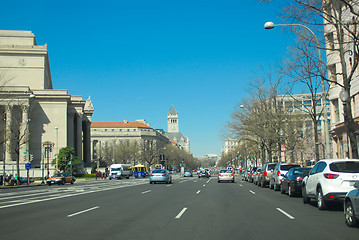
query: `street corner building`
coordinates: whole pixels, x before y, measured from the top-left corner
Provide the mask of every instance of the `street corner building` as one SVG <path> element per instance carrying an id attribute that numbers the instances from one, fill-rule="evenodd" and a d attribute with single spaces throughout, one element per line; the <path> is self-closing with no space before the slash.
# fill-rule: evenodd
<path id="1" fill-rule="evenodd" d="M 91 142 L 90 138 L 91 120 L 94 109 L 90 98 L 83 100 L 81 96 L 72 96 L 65 90 L 57 90 L 53 89 L 47 45 L 37 45 L 35 35 L 30 31 L 10 31 L 0 30 L 0 159 L 0 175 L 12 173 L 16 170 L 17 161 L 19 161 L 20 175 L 25 177 L 25 163 L 31 163 L 30 177 L 39 177 L 43 171 L 53 173 L 55 168 L 48 162 L 56 156 L 61 148 L 68 146 L 74 148 L 77 156 L 83 161 L 83 166 L 90 165 L 90 150 Z"/>

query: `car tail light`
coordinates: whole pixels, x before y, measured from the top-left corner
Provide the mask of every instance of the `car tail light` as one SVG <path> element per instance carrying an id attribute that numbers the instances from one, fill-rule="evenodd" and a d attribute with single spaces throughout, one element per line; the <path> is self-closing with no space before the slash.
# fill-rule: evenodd
<path id="1" fill-rule="evenodd" d="M 277 171 L 277 176 L 280 176 L 280 171 Z"/>
<path id="2" fill-rule="evenodd" d="M 298 178 L 297 176 L 295 180 L 298 181 L 298 182 L 303 180 L 303 178 L 298 176 Z"/>
<path id="3" fill-rule="evenodd" d="M 155 176 L 152 174 L 150 174 L 150 176 Z"/>
<path id="4" fill-rule="evenodd" d="M 328 173 L 324 174 L 324 177 L 328 179 L 335 179 L 339 177 L 339 174 L 333 174 Z"/>
<path id="5" fill-rule="evenodd" d="M 266 178 L 267 176 L 267 172 L 265 170 L 264 175 Z"/>
<path id="6" fill-rule="evenodd" d="M 259 174 L 260 173 L 256 173 L 257 177 Z"/>
<path id="7" fill-rule="evenodd" d="M 234 176 L 234 174 L 231 174 L 231 176 Z"/>
<path id="8" fill-rule="evenodd" d="M 162 174 L 163 178 L 164 177 L 168 176 L 166 174 Z"/>
<path id="9" fill-rule="evenodd" d="M 333 195 L 331 195 L 327 198 L 332 199 L 334 199 L 335 196 Z"/>
<path id="10" fill-rule="evenodd" d="M 253 175 L 253 172 L 250 174 Z"/>
<path id="11" fill-rule="evenodd" d="M 220 173 L 218 176 L 222 176 Z"/>

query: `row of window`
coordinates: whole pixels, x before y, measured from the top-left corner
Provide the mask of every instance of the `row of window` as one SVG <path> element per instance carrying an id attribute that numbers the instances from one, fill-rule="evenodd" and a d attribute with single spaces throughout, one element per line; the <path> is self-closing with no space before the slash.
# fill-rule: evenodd
<path id="1" fill-rule="evenodd" d="M 110 132 L 116 132 L 114 131 L 119 132 L 136 132 L 137 130 L 136 128 L 126 129 L 105 129 L 99 128 L 101 129 L 95 129 L 94 127 L 93 131 L 97 131 Z M 139 129 L 139 131 L 150 131 L 147 129 Z"/>

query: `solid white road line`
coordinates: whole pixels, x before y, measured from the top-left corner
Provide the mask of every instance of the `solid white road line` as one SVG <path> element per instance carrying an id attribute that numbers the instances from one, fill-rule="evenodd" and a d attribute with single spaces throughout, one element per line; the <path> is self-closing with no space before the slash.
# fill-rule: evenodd
<path id="1" fill-rule="evenodd" d="M 149 190 L 147 191 L 141 192 L 141 194 L 145 194 L 151 192 L 153 190 Z"/>
<path id="2" fill-rule="evenodd" d="M 183 208 L 182 211 L 174 218 L 178 219 L 182 216 L 187 209 L 188 208 Z"/>
<path id="3" fill-rule="evenodd" d="M 100 207 L 98 206 L 85 210 L 75 213 L 69 215 L 66 217 L 72 217 L 86 212 L 94 210 Z"/>
<path id="4" fill-rule="evenodd" d="M 250 193 L 255 194 L 255 192 L 251 190 L 250 189 Z"/>
<path id="5" fill-rule="evenodd" d="M 279 208 L 275 208 L 290 219 L 293 219 L 291 220 L 296 219 L 294 217 L 287 213 L 283 210 Z"/>

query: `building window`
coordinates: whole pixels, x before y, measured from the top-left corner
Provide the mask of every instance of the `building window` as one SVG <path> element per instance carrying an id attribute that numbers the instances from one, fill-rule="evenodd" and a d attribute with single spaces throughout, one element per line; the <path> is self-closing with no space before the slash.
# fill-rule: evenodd
<path id="1" fill-rule="evenodd" d="M 327 41 L 329 49 L 333 51 L 334 51 L 334 41 L 333 32 L 329 32 L 331 33 L 326 34 Z"/>
<path id="2" fill-rule="evenodd" d="M 107 132 L 107 129 L 104 129 L 105 132 Z"/>
<path id="3" fill-rule="evenodd" d="M 339 108 L 339 106 L 338 99 L 334 99 L 336 100 L 333 100 L 333 105 L 334 109 L 335 117 L 334 121 L 336 122 L 340 121 Z"/>
<path id="4" fill-rule="evenodd" d="M 330 73 L 330 80 L 334 82 L 337 82 L 337 77 L 336 73 L 337 75 L 336 70 L 336 65 L 334 64 L 331 65 L 330 66 L 329 64 L 328 69 Z"/>

